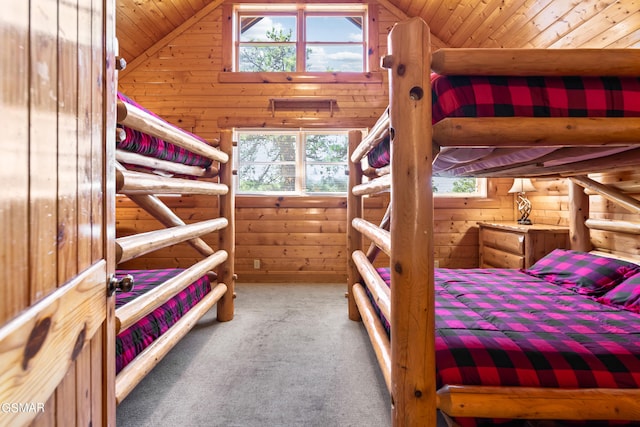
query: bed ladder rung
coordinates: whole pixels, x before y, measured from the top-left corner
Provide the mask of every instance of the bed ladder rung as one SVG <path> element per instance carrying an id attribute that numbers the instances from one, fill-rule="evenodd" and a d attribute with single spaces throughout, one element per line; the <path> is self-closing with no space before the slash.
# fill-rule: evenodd
<path id="1" fill-rule="evenodd" d="M 228 162 L 229 156 L 225 153 L 213 147 L 178 128 L 172 126 L 161 119 L 137 107 L 118 100 L 117 107 L 117 122 L 123 125 L 140 131 L 164 140 L 192 152 L 216 161 L 224 163 Z"/>
<path id="2" fill-rule="evenodd" d="M 388 108 L 381 116 L 376 123 L 371 129 L 368 135 L 364 138 L 353 152 L 350 158 L 353 163 L 358 163 L 374 148 L 382 142 L 389 133 L 389 111 Z"/>
<path id="3" fill-rule="evenodd" d="M 160 222 L 166 227 L 183 226 L 187 224 L 179 217 L 164 203 L 156 195 L 129 195 L 128 198 Z M 188 243 L 202 255 L 206 257 L 209 256 L 215 252 L 202 238 L 197 237 L 188 240 Z"/>
<path id="4" fill-rule="evenodd" d="M 391 252 L 391 239 L 390 232 L 382 229 L 374 224 L 361 218 L 354 218 L 352 223 L 353 228 L 360 232 L 374 243 L 384 252 L 389 256 Z"/>
<path id="5" fill-rule="evenodd" d="M 116 170 L 116 190 L 118 194 L 181 194 L 222 195 L 228 193 L 228 187 L 224 184 L 212 182 L 162 176 L 146 173 L 123 170 Z"/>
<path id="6" fill-rule="evenodd" d="M 121 237 L 116 239 L 116 262 L 121 263 L 132 259 L 153 251 L 211 233 L 224 228 L 229 224 L 227 218 L 217 218 L 196 223 L 141 233 L 129 236 Z"/>
<path id="7" fill-rule="evenodd" d="M 206 274 L 229 258 L 227 252 L 221 250 L 200 261 L 189 268 L 146 293 L 129 302 L 116 310 L 116 334 L 132 325 L 160 306 L 187 287 L 193 282 Z"/>
<path id="8" fill-rule="evenodd" d="M 391 392 L 391 354 L 389 337 L 367 296 L 363 287 L 359 284 L 355 284 L 352 288 L 357 306 L 362 318 L 363 323 L 369 336 L 386 384 L 388 391 Z"/>
<path id="9" fill-rule="evenodd" d="M 387 191 L 391 188 L 391 175 L 385 175 L 380 177 L 375 178 L 363 184 L 357 185 L 352 188 L 352 193 L 357 196 L 365 195 L 369 195 L 381 193 Z"/>
<path id="10" fill-rule="evenodd" d="M 151 157 L 132 152 L 130 152 L 120 149 L 116 149 L 116 160 L 123 164 L 128 164 L 136 166 L 141 166 L 153 170 L 160 170 L 167 173 L 196 177 L 213 177 L 218 175 L 218 169 L 212 166 L 205 168 L 198 166 L 192 166 Z"/>
<path id="11" fill-rule="evenodd" d="M 353 253 L 352 257 L 358 270 L 366 284 L 381 312 L 384 317 L 390 321 L 391 317 L 390 310 L 390 290 L 378 273 L 367 257 L 363 252 L 358 250 Z"/>

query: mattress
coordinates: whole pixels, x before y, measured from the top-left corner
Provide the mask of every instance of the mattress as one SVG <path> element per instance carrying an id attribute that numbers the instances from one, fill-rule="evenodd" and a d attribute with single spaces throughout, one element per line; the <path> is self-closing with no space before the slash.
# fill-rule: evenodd
<path id="1" fill-rule="evenodd" d="M 597 302 L 595 297 L 587 296 L 517 270 L 493 269 L 435 269 L 436 376 L 437 388 L 447 385 L 520 386 L 564 388 L 640 388 L 640 314 Z M 488 425 L 497 424 L 498 420 L 455 419 L 462 426 Z M 390 285 L 390 270 L 380 267 L 378 271 L 386 284 Z M 390 334 L 389 324 L 371 300 L 386 329 Z M 508 424 L 519 425 L 519 421 L 502 421 Z"/>
<path id="2" fill-rule="evenodd" d="M 139 354 L 172 326 L 186 313 L 200 301 L 211 289 L 209 279 L 203 276 L 155 310 L 127 329 L 119 333 L 116 337 L 116 373 L 119 372 Z M 158 269 L 156 270 L 118 270 L 115 276 L 120 277 L 130 274 L 135 278 L 135 288 L 130 292 L 116 292 L 116 309 L 126 304 L 182 272 L 185 269 Z"/>
<path id="3" fill-rule="evenodd" d="M 444 76 L 432 73 L 432 124 L 450 117 L 640 117 L 640 78 L 598 77 L 524 77 L 502 76 Z M 463 162 L 476 161 L 489 156 L 482 168 L 500 167 L 509 164 L 528 162 L 549 155 L 555 148 L 539 147 L 532 149 L 507 150 L 496 155 L 493 148 L 468 149 L 444 148 L 434 163 L 434 175 L 453 176 L 468 175 L 481 168 L 456 170 L 451 169 Z M 389 141 L 388 138 L 368 154 L 369 165 L 378 168 L 390 164 Z M 588 158 L 603 156 L 599 149 L 582 150 L 582 154 Z M 629 148 L 619 147 L 608 151 L 607 156 Z"/>
<path id="4" fill-rule="evenodd" d="M 581 388 L 639 388 L 640 383 L 640 314 L 599 303 L 593 298 L 516 270 L 494 269 L 436 269 L 436 358 L 438 387 L 448 384 Z M 389 284 L 390 276 L 388 269 L 378 269 L 383 279 Z"/>
<path id="5" fill-rule="evenodd" d="M 126 138 L 122 141 L 116 143 L 116 147 L 123 150 L 159 159 L 192 166 L 197 166 L 205 168 L 211 166 L 212 160 L 203 156 L 196 154 L 176 145 L 158 138 L 122 125 L 117 125 L 126 132 Z M 130 98 L 121 93 L 118 93 L 118 99 L 126 103 L 137 107 L 154 116 L 159 118 L 157 115 L 143 107 Z M 181 129 L 181 131 L 187 133 L 208 145 L 206 141 L 199 137 L 186 131 Z M 168 124 L 175 128 L 172 124 Z"/>

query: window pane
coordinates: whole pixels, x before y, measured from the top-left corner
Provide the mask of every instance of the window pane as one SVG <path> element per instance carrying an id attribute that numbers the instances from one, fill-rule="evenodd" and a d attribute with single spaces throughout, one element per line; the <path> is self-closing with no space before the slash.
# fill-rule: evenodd
<path id="1" fill-rule="evenodd" d="M 296 16 L 242 16 L 240 20 L 240 42 L 287 42 L 296 41 Z"/>
<path id="2" fill-rule="evenodd" d="M 316 44 L 307 46 L 307 56 L 306 71 L 315 72 L 361 72 L 364 70 L 363 59 L 363 49 L 362 45 L 323 45 Z"/>
<path id="3" fill-rule="evenodd" d="M 272 164 L 264 165 L 256 164 L 254 165 L 241 165 L 238 169 L 239 190 L 243 192 L 272 191 L 295 191 L 295 164 Z"/>
<path id="4" fill-rule="evenodd" d="M 450 177 L 432 177 L 433 193 L 474 193 L 478 192 L 477 179 L 469 177 L 456 178 Z"/>
<path id="5" fill-rule="evenodd" d="M 295 71 L 296 63 L 296 52 L 295 45 L 280 45 L 278 46 L 240 46 L 239 53 L 239 71 L 255 71 L 278 72 L 290 72 Z"/>
<path id="6" fill-rule="evenodd" d="M 347 166 L 345 165 L 329 165 L 307 164 L 306 169 L 306 181 L 305 183 L 307 192 L 346 192 L 348 185 L 348 178 L 346 174 Z"/>
<path id="7" fill-rule="evenodd" d="M 306 160 L 309 162 L 347 162 L 348 135 L 307 134 L 306 141 Z"/>
<path id="8" fill-rule="evenodd" d="M 260 135 L 244 134 L 239 137 L 238 148 L 239 157 L 242 163 L 257 162 L 265 163 L 276 162 L 295 162 L 296 154 L 296 139 L 295 135 Z"/>
<path id="9" fill-rule="evenodd" d="M 306 22 L 306 35 L 307 41 L 314 42 L 363 42 L 362 16 L 347 17 L 327 16 L 308 16 Z"/>

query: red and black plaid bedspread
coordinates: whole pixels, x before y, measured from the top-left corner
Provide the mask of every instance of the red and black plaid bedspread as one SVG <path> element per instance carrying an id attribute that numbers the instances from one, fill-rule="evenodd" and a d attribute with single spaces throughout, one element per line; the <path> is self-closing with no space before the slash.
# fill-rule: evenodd
<path id="1" fill-rule="evenodd" d="M 204 297 L 211 290 L 209 279 L 203 276 L 158 308 L 129 328 L 119 333 L 116 338 L 116 374 L 120 371 L 149 345 L 163 334 Z M 117 270 L 117 276 L 121 277 L 130 273 L 135 279 L 135 287 L 130 293 L 116 293 L 116 308 L 120 307 L 184 271 L 183 269 L 160 269 L 156 270 Z"/>
<path id="2" fill-rule="evenodd" d="M 124 150 L 159 159 L 192 166 L 199 166 L 205 168 L 211 165 L 212 160 L 165 141 L 161 139 L 130 128 L 122 125 L 117 125 L 125 130 L 126 136 L 124 141 L 116 143 L 117 148 Z M 118 99 L 126 103 L 137 107 L 154 116 L 159 118 L 157 115 L 141 106 L 133 100 L 118 92 Z M 186 131 L 182 130 L 200 140 L 205 144 L 208 144 L 203 139 Z M 170 124 L 169 125 L 175 128 L 176 127 Z"/>
<path id="3" fill-rule="evenodd" d="M 435 279 L 436 283 L 436 364 L 438 386 L 451 385 L 523 386 L 565 388 L 639 388 L 640 382 L 640 316 L 632 312 L 601 304 L 588 297 L 516 270 L 488 269 L 436 269 Z M 378 269 L 388 284 L 390 277 L 387 269 Z"/>
<path id="4" fill-rule="evenodd" d="M 640 77 L 633 78 L 603 77 L 529 77 L 497 76 L 445 76 L 432 74 L 432 124 L 448 117 L 640 117 Z M 389 145 L 387 141 L 381 144 L 368 155 L 368 161 L 372 167 L 382 167 L 389 163 Z"/>

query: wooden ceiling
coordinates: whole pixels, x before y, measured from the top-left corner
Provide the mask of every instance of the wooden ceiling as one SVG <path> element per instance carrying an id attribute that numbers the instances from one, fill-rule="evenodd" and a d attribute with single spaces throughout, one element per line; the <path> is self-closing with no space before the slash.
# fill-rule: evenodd
<path id="1" fill-rule="evenodd" d="M 549 47 L 553 48 L 580 47 L 640 48 L 640 0 L 405 0 L 379 0 L 380 4 L 386 7 L 400 19 L 416 16 L 422 17 L 430 26 L 432 33 L 450 47 Z M 135 59 L 176 29 L 188 25 L 221 4 L 223 0 L 116 0 L 117 6 L 116 24 L 121 56 L 129 60 Z M 274 3 L 280 0 L 265 0 L 265 3 Z"/>

